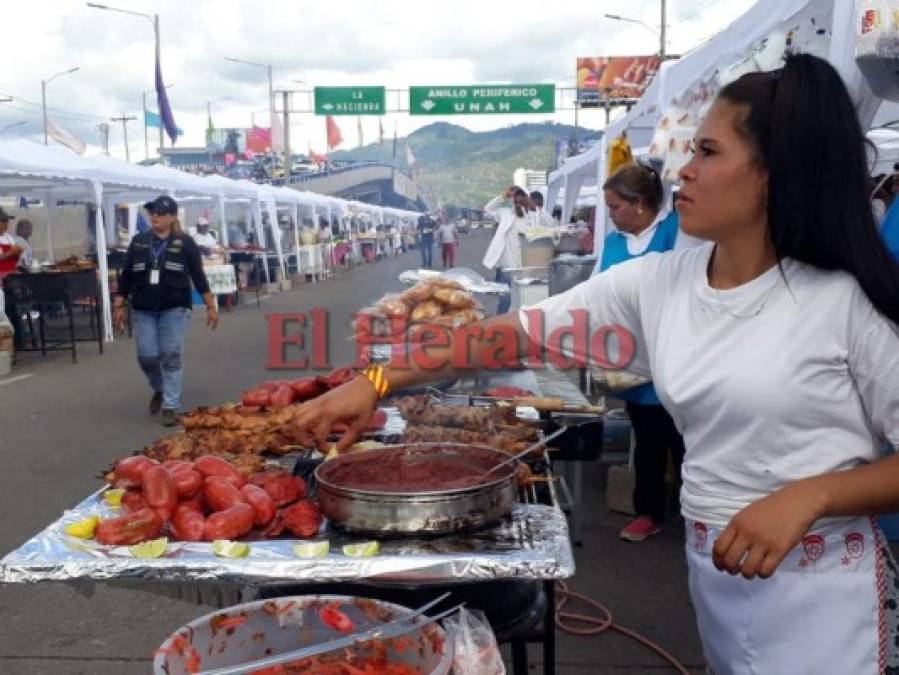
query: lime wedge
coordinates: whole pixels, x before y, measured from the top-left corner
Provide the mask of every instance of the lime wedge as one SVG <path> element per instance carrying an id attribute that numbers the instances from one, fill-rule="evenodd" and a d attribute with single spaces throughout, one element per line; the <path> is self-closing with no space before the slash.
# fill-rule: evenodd
<path id="1" fill-rule="evenodd" d="M 343 554 L 350 557 L 371 557 L 377 555 L 380 549 L 380 545 L 378 541 L 370 541 L 360 543 L 344 545 L 342 548 Z"/>
<path id="2" fill-rule="evenodd" d="M 87 539 L 93 538 L 96 528 L 100 521 L 99 516 L 94 515 L 76 522 L 65 525 L 64 528 L 65 533 L 76 538 Z"/>
<path id="3" fill-rule="evenodd" d="M 166 551 L 168 541 L 167 537 L 164 537 L 129 546 L 129 550 L 135 558 L 157 558 L 163 556 Z"/>
<path id="4" fill-rule="evenodd" d="M 229 558 L 242 558 L 248 556 L 250 552 L 250 546 L 243 542 L 228 540 L 214 540 L 212 547 L 213 553 L 218 556 Z"/>
<path id="5" fill-rule="evenodd" d="M 301 558 L 318 558 L 327 556 L 329 552 L 329 543 L 326 539 L 325 541 L 309 542 L 302 542 L 293 546 L 293 550 L 296 555 Z"/>
<path id="6" fill-rule="evenodd" d="M 102 494 L 105 502 L 108 506 L 116 508 L 121 506 L 122 498 L 125 492 L 125 489 L 109 489 Z"/>
<path id="7" fill-rule="evenodd" d="M 325 461 L 330 461 L 328 460 L 334 459 L 340 456 L 340 454 L 337 448 L 337 444 L 331 444 L 325 457 Z"/>

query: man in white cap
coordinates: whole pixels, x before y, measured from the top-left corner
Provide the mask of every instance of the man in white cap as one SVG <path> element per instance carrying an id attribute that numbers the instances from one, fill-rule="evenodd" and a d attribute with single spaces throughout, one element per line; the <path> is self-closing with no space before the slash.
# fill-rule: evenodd
<path id="1" fill-rule="evenodd" d="M 214 234 L 210 230 L 210 222 L 207 217 L 202 216 L 197 219 L 196 233 L 192 236 L 200 250 L 203 257 L 210 257 L 214 256 L 219 246 L 218 242 Z"/>

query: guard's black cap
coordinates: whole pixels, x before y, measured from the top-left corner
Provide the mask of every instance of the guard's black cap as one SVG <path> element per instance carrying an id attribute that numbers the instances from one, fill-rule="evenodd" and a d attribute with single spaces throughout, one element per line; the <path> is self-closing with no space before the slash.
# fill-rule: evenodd
<path id="1" fill-rule="evenodd" d="M 151 214 L 166 215 L 178 215 L 178 204 L 174 199 L 167 195 L 161 195 L 154 200 L 144 204 L 144 208 Z"/>

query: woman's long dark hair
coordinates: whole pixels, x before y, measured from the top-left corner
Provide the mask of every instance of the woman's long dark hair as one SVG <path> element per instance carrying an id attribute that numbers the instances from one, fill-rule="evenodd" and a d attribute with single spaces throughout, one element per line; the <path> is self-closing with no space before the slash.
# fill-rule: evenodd
<path id="1" fill-rule="evenodd" d="M 827 270 L 844 270 L 854 276 L 871 302 L 882 315 L 899 324 L 899 265 L 893 260 L 878 231 L 869 200 L 869 176 L 866 143 L 853 103 L 840 75 L 828 62 L 809 54 L 790 55 L 781 71 L 747 74 L 723 88 L 718 97 L 748 108 L 737 129 L 753 144 L 760 164 L 769 172 L 767 211 L 770 236 L 779 259 L 789 257 Z"/>

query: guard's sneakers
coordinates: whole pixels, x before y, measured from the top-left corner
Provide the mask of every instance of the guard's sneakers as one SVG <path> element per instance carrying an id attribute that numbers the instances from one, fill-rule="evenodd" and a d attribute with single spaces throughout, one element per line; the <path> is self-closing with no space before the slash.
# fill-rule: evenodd
<path id="1" fill-rule="evenodd" d="M 661 532 L 661 527 L 648 516 L 640 516 L 631 521 L 620 533 L 620 537 L 626 541 L 635 542 L 641 542 L 652 536 Z"/>
<path id="2" fill-rule="evenodd" d="M 150 401 L 149 408 L 150 413 L 154 415 L 159 413 L 162 405 L 163 399 L 163 395 L 161 391 L 156 391 Z"/>
<path id="3" fill-rule="evenodd" d="M 172 427 L 176 426 L 177 422 L 177 412 L 173 409 L 168 409 L 162 409 L 162 425 L 168 427 Z"/>

